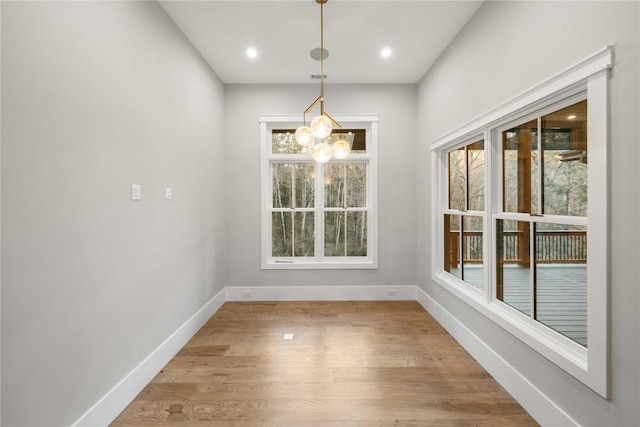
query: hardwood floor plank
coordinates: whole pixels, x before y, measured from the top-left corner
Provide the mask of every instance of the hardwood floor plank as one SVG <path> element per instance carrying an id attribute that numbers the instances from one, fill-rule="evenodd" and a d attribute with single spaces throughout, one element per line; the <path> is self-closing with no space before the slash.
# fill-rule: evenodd
<path id="1" fill-rule="evenodd" d="M 227 351 L 230 345 L 205 345 L 201 346 L 189 344 L 183 348 L 176 356 L 223 356 Z"/>
<path id="2" fill-rule="evenodd" d="M 158 373 L 151 383 L 189 383 L 202 382 L 206 383 L 225 382 L 230 375 L 229 370 L 210 368 L 206 368 L 198 367 L 190 369 L 170 369 L 166 367 Z"/>
<path id="3" fill-rule="evenodd" d="M 256 356 L 231 356 L 227 357 L 213 356 L 176 356 L 166 367 L 170 369 L 181 369 L 199 367 L 215 367 L 228 368 L 251 367 L 257 366 L 260 361 L 260 357 Z"/>
<path id="4" fill-rule="evenodd" d="M 233 427 L 356 427 L 470 426 L 534 426 L 538 425 L 489 374 L 459 346 L 433 318 L 415 301 L 359 301 L 321 302 L 226 303 L 143 390 L 111 425 L 119 427 L 150 426 L 162 427 L 187 426 Z M 284 333 L 293 334 L 293 340 L 284 340 Z"/>
<path id="5" fill-rule="evenodd" d="M 348 383 L 336 384 L 328 382 L 307 383 L 295 382 L 275 382 L 271 383 L 261 382 L 247 382 L 243 383 L 214 384 L 201 386 L 191 395 L 193 399 L 199 400 L 222 399 L 242 399 L 252 395 L 258 395 L 270 399 L 341 399 L 348 399 L 356 395 L 362 398 L 382 398 L 383 393 L 376 383 Z"/>
<path id="6" fill-rule="evenodd" d="M 334 382 L 382 381 L 394 383 L 408 381 L 436 381 L 446 379 L 450 379 L 450 381 L 458 381 L 459 379 L 484 379 L 492 377 L 486 371 L 480 370 L 475 367 L 470 368 L 466 367 L 454 367 L 453 369 L 433 368 L 409 368 L 396 367 L 392 368 L 387 367 L 383 368 L 354 368 L 334 370 Z"/>
<path id="7" fill-rule="evenodd" d="M 306 383 L 333 382 L 333 369 L 324 367 L 289 367 L 285 369 L 253 369 L 235 370 L 230 374 L 226 380 L 227 383 L 236 383 L 259 382 L 269 383 L 278 382 L 301 382 Z"/>

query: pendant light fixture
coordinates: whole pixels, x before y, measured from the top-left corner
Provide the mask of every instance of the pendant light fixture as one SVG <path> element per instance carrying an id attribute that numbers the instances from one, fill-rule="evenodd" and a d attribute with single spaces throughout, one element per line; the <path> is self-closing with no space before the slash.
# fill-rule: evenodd
<path id="1" fill-rule="evenodd" d="M 329 138 L 332 132 L 333 127 L 341 128 L 341 125 L 330 116 L 324 109 L 324 60 L 329 54 L 324 48 L 323 13 L 323 5 L 329 0 L 315 0 L 320 6 L 320 48 L 319 55 L 321 67 L 320 77 L 321 83 L 320 90 L 320 94 L 303 113 L 303 125 L 298 128 L 295 133 L 295 138 L 297 143 L 308 148 L 315 161 L 319 163 L 325 163 L 333 156 L 339 159 L 344 159 L 349 155 L 351 148 L 349 143 L 345 140 L 341 139 L 331 144 Z M 320 114 L 311 121 L 310 126 L 306 126 L 306 115 L 319 103 L 320 105 Z"/>

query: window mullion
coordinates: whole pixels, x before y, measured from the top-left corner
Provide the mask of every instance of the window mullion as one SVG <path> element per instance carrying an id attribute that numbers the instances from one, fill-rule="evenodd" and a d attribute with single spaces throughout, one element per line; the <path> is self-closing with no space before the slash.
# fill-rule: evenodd
<path id="1" fill-rule="evenodd" d="M 291 168 L 291 193 L 290 197 L 291 203 L 291 249 L 291 256 L 295 258 L 295 226 L 296 204 L 296 190 L 295 173 L 296 163 L 291 163 L 292 167 Z"/>
<path id="2" fill-rule="evenodd" d="M 324 257 L 324 219 L 325 205 L 324 182 L 324 168 L 323 164 L 317 163 L 315 165 L 315 197 L 316 201 L 315 206 L 315 259 L 321 261 Z"/>
<path id="3" fill-rule="evenodd" d="M 343 217 L 343 233 L 344 239 L 343 252 L 343 256 L 347 256 L 347 216 L 346 211 L 342 210 L 344 211 L 339 214 Z"/>
<path id="4" fill-rule="evenodd" d="M 460 267 L 460 276 L 461 280 L 465 281 L 465 276 L 464 259 L 465 253 L 464 230 L 464 217 L 461 213 L 460 217 L 459 238 L 458 256 Z M 466 181 L 466 176 L 465 179 Z"/>
<path id="5" fill-rule="evenodd" d="M 535 222 L 531 221 L 529 225 L 530 240 L 529 244 L 530 248 L 530 259 L 529 263 L 530 267 L 530 276 L 531 284 L 530 282 L 531 296 L 531 318 L 536 321 L 537 317 L 537 278 L 535 250 L 536 250 L 535 237 Z"/>
<path id="6" fill-rule="evenodd" d="M 342 213 L 344 225 L 343 231 L 344 241 L 343 256 L 347 257 L 347 243 L 348 245 L 347 236 L 347 190 L 347 185 L 346 162 L 341 164 L 342 182 L 343 187 L 342 190 L 342 201 L 343 213 Z"/>
<path id="7" fill-rule="evenodd" d="M 484 177 L 485 181 L 485 209 L 483 223 L 484 234 L 483 237 L 483 253 L 485 265 L 484 280 L 485 285 L 484 288 L 485 301 L 489 303 L 493 300 L 495 293 L 495 247 L 495 233 L 494 228 L 493 213 L 498 212 L 496 204 L 499 198 L 500 193 L 498 176 L 499 174 L 499 163 L 496 158 L 498 152 L 493 148 L 502 146 L 497 141 L 498 132 L 492 132 L 486 129 L 484 133 L 485 163 Z"/>

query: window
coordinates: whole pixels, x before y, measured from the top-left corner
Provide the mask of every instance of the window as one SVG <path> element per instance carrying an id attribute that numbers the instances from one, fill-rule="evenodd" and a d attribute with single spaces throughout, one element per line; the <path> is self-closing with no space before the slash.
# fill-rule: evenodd
<path id="1" fill-rule="evenodd" d="M 574 102 L 570 99 L 567 106 L 538 116 L 533 120 L 511 126 L 500 132 L 502 159 L 501 166 L 502 208 L 495 217 L 496 249 L 496 298 L 533 319 L 586 347 L 587 339 L 586 297 L 587 293 L 587 191 L 588 187 L 587 134 L 587 99 Z"/>
<path id="2" fill-rule="evenodd" d="M 377 134 L 377 118 L 373 116 L 359 116 L 339 118 L 343 129 L 334 129 L 330 138 L 347 140 L 353 149 L 347 159 L 339 160 L 333 159 L 324 164 L 315 163 L 306 149 L 295 142 L 294 133 L 299 121 L 299 116 L 262 116 L 261 121 L 262 143 L 262 268 L 269 269 L 334 268 L 377 268 L 377 214 L 376 209 L 377 175 L 375 153 Z"/>
<path id="3" fill-rule="evenodd" d="M 485 166 L 484 139 L 462 146 L 448 152 L 448 207 L 445 211 L 443 221 L 445 233 L 443 242 L 444 254 L 444 270 L 479 289 L 483 289 L 483 223 L 485 199 Z"/>
<path id="4" fill-rule="evenodd" d="M 612 63 L 612 51 L 607 48 L 537 87 L 437 140 L 432 145 L 434 207 L 440 212 L 433 219 L 434 236 L 434 280 L 603 396 L 607 397 L 607 256 L 607 125 L 608 69 Z"/>

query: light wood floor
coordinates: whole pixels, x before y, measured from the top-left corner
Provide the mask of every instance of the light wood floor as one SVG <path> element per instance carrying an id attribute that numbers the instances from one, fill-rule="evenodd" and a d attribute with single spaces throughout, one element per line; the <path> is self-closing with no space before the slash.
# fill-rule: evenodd
<path id="1" fill-rule="evenodd" d="M 381 302 L 227 302 L 115 420 L 112 426 L 159 426 L 263 427 L 310 426 L 318 427 L 429 426 L 534 426 L 538 425 L 506 391 L 415 301 L 385 301 Z M 283 340 L 285 334 L 293 334 L 293 340 Z"/>

